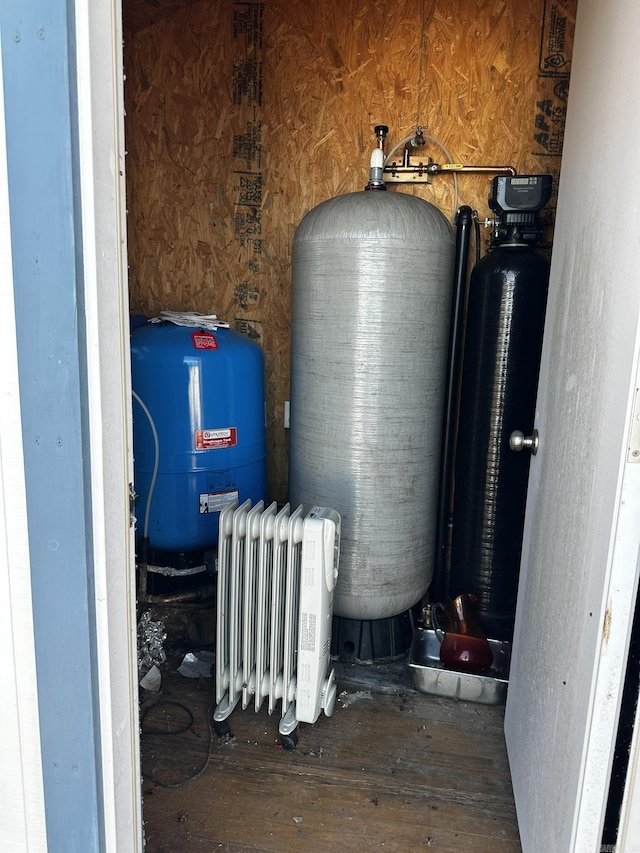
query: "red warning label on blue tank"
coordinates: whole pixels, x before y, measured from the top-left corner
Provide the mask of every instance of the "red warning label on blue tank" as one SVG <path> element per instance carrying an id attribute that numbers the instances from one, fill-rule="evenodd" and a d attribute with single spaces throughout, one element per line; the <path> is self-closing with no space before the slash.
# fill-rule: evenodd
<path id="1" fill-rule="evenodd" d="M 214 350 L 218 349 L 218 345 L 215 336 L 208 331 L 200 330 L 192 334 L 193 345 L 195 349 L 204 350 Z"/>
<path id="2" fill-rule="evenodd" d="M 195 450 L 201 450 L 215 449 L 232 447 L 237 445 L 237 427 L 230 427 L 228 428 L 223 428 L 207 430 L 196 430 L 195 435 Z"/>

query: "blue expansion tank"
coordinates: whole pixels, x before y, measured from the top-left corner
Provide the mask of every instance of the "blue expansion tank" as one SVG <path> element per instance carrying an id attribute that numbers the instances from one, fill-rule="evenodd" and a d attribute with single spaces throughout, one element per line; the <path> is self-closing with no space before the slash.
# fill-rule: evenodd
<path id="1" fill-rule="evenodd" d="M 261 347 L 240 333 L 223 328 L 212 331 L 165 322 L 144 324 L 131 332 L 134 439 L 134 465 L 136 501 L 137 537 L 148 538 L 151 549 L 179 552 L 211 548 L 217 542 L 219 512 L 228 502 L 266 499 L 266 454 L 264 364 Z"/>

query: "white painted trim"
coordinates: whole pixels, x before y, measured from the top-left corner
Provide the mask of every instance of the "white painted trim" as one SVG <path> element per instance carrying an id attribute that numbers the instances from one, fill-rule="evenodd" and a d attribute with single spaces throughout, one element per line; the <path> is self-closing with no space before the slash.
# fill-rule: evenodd
<path id="1" fill-rule="evenodd" d="M 0 373 L 0 642 L 2 683 L 0 707 L 0 849 L 20 853 L 46 853 L 47 847 L 40 740 L 27 518 L 14 300 L 2 65 L 0 57 L 0 362 L 2 366 Z"/>
<path id="2" fill-rule="evenodd" d="M 638 518 L 640 507 L 640 464 L 627 462 L 627 444 L 622 449 L 618 510 L 611 538 L 608 579 L 600 616 L 602 628 L 598 656 L 594 663 L 593 686 L 590 703 L 590 724 L 585 738 L 581 787 L 576 810 L 573 849 L 577 851 L 587 850 L 593 839 L 601 837 L 603 828 L 623 690 L 639 573 L 640 533 Z M 627 421 L 631 432 L 636 388 L 640 388 L 640 367 L 629 393 Z M 640 328 L 636 340 L 635 360 L 638 365 L 640 343 Z M 636 852 L 640 853 L 640 843 Z"/>
<path id="3" fill-rule="evenodd" d="M 89 414 L 93 551 L 105 851 L 132 853 L 142 850 L 142 814 L 139 759 L 134 551 L 132 530 L 129 522 L 128 487 L 132 468 L 125 217 L 124 158 L 124 126 L 121 4 L 113 0 L 75 0 L 78 83 L 79 142 Z"/>
<path id="4" fill-rule="evenodd" d="M 106 575 L 106 526 L 102 461 L 103 434 L 100 377 L 100 357 L 99 312 L 96 295 L 97 283 L 97 266 L 95 239 L 96 224 L 94 215 L 91 98 L 89 23 L 85 16 L 88 11 L 83 3 L 76 3 L 76 14 L 80 172 L 81 182 L 84 284 L 87 353 L 87 380 L 89 404 L 93 556 L 99 695 L 100 734 L 100 763 L 102 775 L 102 801 L 106 850 L 115 850 L 116 816 L 114 775 L 113 720 L 111 705 L 111 684 L 108 618 L 108 587 Z"/>

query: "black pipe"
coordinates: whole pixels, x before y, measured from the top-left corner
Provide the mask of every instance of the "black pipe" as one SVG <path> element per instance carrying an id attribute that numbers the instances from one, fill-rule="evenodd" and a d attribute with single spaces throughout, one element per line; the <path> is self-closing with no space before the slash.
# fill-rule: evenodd
<path id="1" fill-rule="evenodd" d="M 456 214 L 455 223 L 457 229 L 449 344 L 441 451 L 440 480 L 437 515 L 433 589 L 437 598 L 445 599 L 448 593 L 447 566 L 447 549 L 456 424 L 461 359 L 463 346 L 464 312 L 469 251 L 473 216 L 471 207 L 464 205 L 459 208 Z"/>

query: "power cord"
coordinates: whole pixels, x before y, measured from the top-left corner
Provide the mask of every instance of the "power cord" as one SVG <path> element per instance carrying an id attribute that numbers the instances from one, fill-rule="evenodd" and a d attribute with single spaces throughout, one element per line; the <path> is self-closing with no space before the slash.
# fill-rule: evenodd
<path id="1" fill-rule="evenodd" d="M 188 732 L 192 728 L 194 721 L 193 713 L 187 706 L 179 702 L 164 700 L 148 707 L 141 715 L 140 723 L 141 735 L 166 736 L 174 736 Z M 145 721 L 149 713 L 165 706 L 172 706 L 185 712 L 188 716 L 188 722 L 180 728 L 173 730 L 145 729 Z M 213 705 L 208 708 L 207 719 L 209 734 L 209 740 L 207 756 L 203 765 L 197 772 L 181 782 L 175 783 L 164 782 L 143 771 L 143 775 L 145 779 L 160 787 L 175 789 L 185 787 L 192 783 L 205 773 L 212 755 L 214 739 L 214 732 L 211 721 L 213 709 Z"/>

